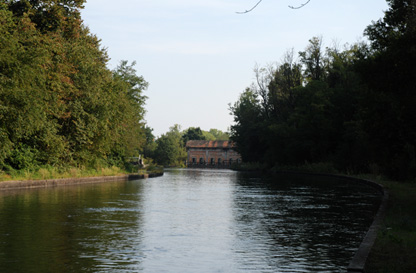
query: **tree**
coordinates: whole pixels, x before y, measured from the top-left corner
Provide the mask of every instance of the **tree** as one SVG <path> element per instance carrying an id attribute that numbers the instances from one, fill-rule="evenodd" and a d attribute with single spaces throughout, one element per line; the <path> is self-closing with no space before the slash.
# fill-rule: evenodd
<path id="1" fill-rule="evenodd" d="M 119 66 L 113 72 L 113 79 L 112 88 L 114 88 L 113 95 L 118 97 L 112 97 L 110 103 L 112 109 L 110 110 L 114 115 L 111 117 L 114 123 L 113 132 L 113 137 L 112 141 L 114 144 L 111 151 L 111 156 L 121 157 L 124 161 L 125 157 L 137 156 L 144 146 L 146 142 L 145 135 L 145 129 L 144 116 L 145 112 L 144 105 L 146 97 L 142 94 L 149 84 L 140 76 L 138 76 L 134 68 L 135 62 L 128 66 L 128 61 L 121 61 Z"/>
<path id="2" fill-rule="evenodd" d="M 205 140 L 209 141 L 213 141 L 217 140 L 215 136 L 211 133 L 207 131 L 202 131 L 203 135 L 205 139 Z"/>
<path id="3" fill-rule="evenodd" d="M 27 14 L 32 22 L 36 25 L 36 27 L 41 33 L 54 32 L 59 34 L 66 38 L 76 37 L 81 27 L 81 10 L 86 0 L 10 0 L 6 1 L 10 10 L 16 15 L 20 17 Z"/>
<path id="4" fill-rule="evenodd" d="M 155 152 L 157 145 L 155 141 L 155 137 L 152 132 L 153 132 L 153 129 L 147 126 L 145 126 L 144 131 L 146 139 L 146 142 L 143 148 L 143 151 L 142 151 L 145 158 L 154 158 L 155 156 Z"/>
<path id="5" fill-rule="evenodd" d="M 271 105 L 268 87 L 274 76 L 276 72 L 275 64 L 270 64 L 265 67 L 260 67 L 256 64 L 254 71 L 255 75 L 256 83 L 251 86 L 251 89 L 255 92 L 257 96 L 260 100 L 261 107 L 263 114 L 266 118 L 270 118 L 271 110 L 272 112 Z"/>
<path id="6" fill-rule="evenodd" d="M 142 94 L 148 85 L 142 77 L 136 75 L 132 65 L 124 62 L 114 71 L 110 71 L 107 67 L 108 58 L 105 50 L 101 48 L 99 39 L 82 24 L 80 13 L 84 0 L 28 0 L 18 1 L 11 0 L 0 3 L 0 169 L 14 169 L 38 168 L 43 165 L 64 166 L 100 166 L 110 164 L 121 164 L 125 157 L 139 152 L 144 144 L 143 126 L 144 104 L 146 97 Z"/>
<path id="7" fill-rule="evenodd" d="M 191 140 L 206 140 L 206 139 L 200 127 L 191 127 L 189 128 L 183 132 L 182 137 L 183 145 L 185 146 L 188 141 Z"/>
<path id="8" fill-rule="evenodd" d="M 351 172 L 363 172 L 378 170 L 396 179 L 414 179 L 416 175 L 416 117 L 414 109 L 416 102 L 416 83 L 414 79 L 416 70 L 416 0 L 388 0 L 389 8 L 384 17 L 366 28 L 365 33 L 370 38 L 370 46 L 362 43 L 346 47 L 342 51 L 335 47 L 322 50 L 322 38 L 315 37 L 311 39 L 306 49 L 299 53 L 301 65 L 293 61 L 293 55 L 288 54 L 283 64 L 272 69 L 256 68 L 255 73 L 257 84 L 245 90 L 230 110 L 235 122 L 231 127 L 231 138 L 236 142 L 245 161 L 257 161 L 280 165 L 328 162 L 336 166 L 339 170 Z"/>
<path id="9" fill-rule="evenodd" d="M 416 103 L 416 84 L 413 79 L 416 74 L 415 64 L 416 60 L 416 3 L 412 0 L 389 0 L 389 8 L 384 17 L 366 28 L 365 33 L 371 40 L 372 54 L 360 63 L 359 70 L 363 78 L 369 87 L 363 98 L 362 104 L 365 111 L 360 112 L 364 130 L 372 141 L 373 161 L 396 178 L 407 178 L 416 176 L 416 161 L 415 157 L 416 151 L 416 125 L 414 107 Z"/>
<path id="10" fill-rule="evenodd" d="M 391 8 L 385 12 L 384 18 L 377 20 L 379 21 L 374 22 L 365 29 L 365 34 L 370 40 L 373 48 L 378 51 L 384 51 L 398 44 L 402 44 L 405 40 L 414 38 L 416 30 L 416 4 L 414 0 L 386 0 Z M 411 40 L 406 41 L 410 42 Z"/>
<path id="11" fill-rule="evenodd" d="M 30 20 L 28 14 L 24 14 L 20 17 L 15 16 L 6 3 L 0 3 L 0 116 L 0 167 L 8 166 L 17 167 L 26 165 L 19 163 L 19 158 L 35 162 L 51 164 L 56 164 L 65 154 L 66 146 L 62 137 L 58 135 L 59 123 L 53 117 L 58 114 L 59 109 L 54 96 L 50 89 L 51 78 L 55 77 L 52 69 L 44 69 L 53 66 L 53 59 L 51 53 L 52 46 L 49 37 L 44 36 L 36 29 L 36 25 Z M 19 157 L 19 151 L 32 158 Z M 57 82 L 57 86 L 61 86 L 62 82 Z"/>
<path id="12" fill-rule="evenodd" d="M 214 140 L 218 140 L 221 141 L 225 140 L 229 140 L 229 134 L 228 132 L 224 132 L 220 130 L 216 129 L 210 129 L 209 132 L 214 138 Z"/>
<path id="13" fill-rule="evenodd" d="M 322 37 L 314 37 L 309 40 L 309 44 L 305 51 L 299 52 L 299 55 L 301 59 L 301 62 L 304 66 L 304 74 L 308 81 L 320 80 L 324 80 L 325 75 L 324 64 L 324 58 L 322 50 Z"/>
<path id="14" fill-rule="evenodd" d="M 145 112 L 143 105 L 147 97 L 143 95 L 144 90 L 146 90 L 148 86 L 148 82 L 144 80 L 143 76 L 138 76 L 134 67 L 137 64 L 134 60 L 130 66 L 127 61 L 123 59 L 113 72 L 113 76 L 115 80 L 119 80 L 125 84 L 127 89 L 127 94 L 132 102 L 135 102 L 136 105 L 140 107 L 139 113 L 142 117 Z"/>
<path id="15" fill-rule="evenodd" d="M 263 156 L 266 149 L 265 143 L 262 138 L 263 136 L 263 124 L 264 118 L 262 115 L 261 105 L 257 94 L 248 87 L 240 96 L 238 101 L 231 105 L 230 103 L 229 108 L 231 113 L 234 117 L 234 123 L 231 127 L 231 140 L 237 143 L 237 151 L 241 154 L 243 161 L 250 162 L 259 162 L 263 160 Z"/>
<path id="16" fill-rule="evenodd" d="M 303 77 L 301 68 L 301 64 L 294 62 L 294 54 L 293 49 L 285 53 L 284 59 L 284 63 L 278 67 L 272 76 L 273 76 L 268 83 L 268 96 L 270 101 L 271 109 L 274 114 L 273 118 L 279 121 L 286 121 L 289 117 L 291 111 L 293 111 L 295 104 L 295 98 L 294 89 L 297 87 L 302 85 L 303 81 Z"/>
<path id="17" fill-rule="evenodd" d="M 165 134 L 162 134 L 156 141 L 157 147 L 155 151 L 155 159 L 158 164 L 165 166 L 182 166 L 186 159 L 186 151 L 182 139 L 179 125 L 175 124 L 174 126 L 170 127 L 170 131 Z"/>
<path id="18" fill-rule="evenodd" d="M 355 46 L 342 52 L 335 49 L 327 49 L 326 55 L 322 52 L 320 39 L 311 39 L 311 43 L 304 52 L 298 53 L 306 64 L 303 72 L 301 64 L 294 61 L 293 50 L 287 52 L 283 59 L 283 63 L 272 69 L 255 69 L 258 88 L 249 88 L 241 94 L 239 99 L 230 109 L 234 119 L 234 124 L 231 128 L 231 139 L 235 141 L 243 157 L 246 162 L 255 161 L 266 163 L 270 165 L 296 165 L 308 162 L 314 163 L 331 161 L 342 168 L 351 162 L 342 162 L 337 158 L 342 158 L 345 153 L 343 142 L 349 128 L 348 134 L 357 136 L 359 131 L 351 132 L 351 128 L 359 128 L 353 126 L 358 103 L 357 95 L 360 90 L 360 83 L 353 67 L 360 53 L 359 47 Z M 309 81 L 304 81 L 304 77 L 309 77 Z"/>

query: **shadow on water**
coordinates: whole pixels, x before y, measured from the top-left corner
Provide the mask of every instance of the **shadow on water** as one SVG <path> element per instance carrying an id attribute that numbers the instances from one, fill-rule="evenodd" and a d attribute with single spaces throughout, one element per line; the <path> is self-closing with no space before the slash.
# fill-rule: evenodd
<path id="1" fill-rule="evenodd" d="M 252 241 L 252 238 L 260 238 L 256 244 L 260 247 L 268 247 L 264 254 L 269 258 L 268 263 L 271 268 L 279 268 L 281 272 L 345 272 L 348 264 L 361 242 L 378 208 L 381 198 L 380 194 L 373 188 L 367 185 L 331 177 L 288 174 L 282 174 L 261 178 L 248 174 L 240 174 L 238 191 L 235 202 L 237 207 L 236 218 L 243 228 L 242 240 Z M 253 242 L 248 242 L 246 251 L 257 251 L 253 246 Z"/>
<path id="2" fill-rule="evenodd" d="M 166 171 L 163 177 L 135 181 L 102 183 L 93 185 L 71 186 L 43 189 L 0 192 L 0 272 L 208 272 L 344 272 L 367 230 L 378 207 L 380 197 L 376 190 L 366 185 L 330 178 L 293 175 L 282 175 L 258 178 L 252 175 L 225 170 L 171 169 Z"/>

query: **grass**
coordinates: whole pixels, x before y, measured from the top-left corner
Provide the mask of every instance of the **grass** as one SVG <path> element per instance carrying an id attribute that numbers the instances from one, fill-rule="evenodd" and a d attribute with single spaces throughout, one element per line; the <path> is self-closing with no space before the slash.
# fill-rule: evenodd
<path id="1" fill-rule="evenodd" d="M 104 168 L 91 169 L 81 168 L 77 168 L 73 167 L 66 169 L 57 168 L 48 166 L 40 168 L 34 171 L 22 170 L 12 170 L 7 173 L 3 172 L 0 172 L 0 181 L 17 180 L 33 180 L 54 179 L 65 178 L 82 177 L 105 176 L 121 175 L 126 172 L 115 166 Z"/>
<path id="2" fill-rule="evenodd" d="M 398 182 L 382 180 L 375 180 L 385 186 L 389 193 L 388 206 L 381 230 L 379 232 L 375 243 L 370 253 L 366 266 L 366 273 L 412 273 L 416 272 L 416 183 L 407 182 Z"/>
<path id="3" fill-rule="evenodd" d="M 114 166 L 110 167 L 92 168 L 78 168 L 74 167 L 66 168 L 58 168 L 47 166 L 38 169 L 34 171 L 21 170 L 19 171 L 15 170 L 11 170 L 7 172 L 0 171 L 0 181 L 23 180 L 38 180 L 51 179 L 70 178 L 87 177 L 110 176 L 116 176 L 123 175 L 127 173 L 132 173 L 133 171 L 124 169 Z M 163 168 L 152 165 L 146 168 L 138 170 L 136 169 L 135 173 L 143 174 L 150 173 L 158 173 L 163 172 Z"/>

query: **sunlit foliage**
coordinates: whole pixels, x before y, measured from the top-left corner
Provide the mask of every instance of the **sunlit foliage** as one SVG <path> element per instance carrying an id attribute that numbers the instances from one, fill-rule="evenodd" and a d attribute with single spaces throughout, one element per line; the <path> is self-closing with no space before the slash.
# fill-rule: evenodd
<path id="1" fill-rule="evenodd" d="M 0 169 L 35 169 L 42 165 L 63 166 L 102 166 L 115 164 L 121 165 L 125 158 L 138 152 L 144 143 L 143 122 L 145 96 L 141 93 L 146 89 L 147 84 L 142 77 L 137 76 L 132 64 L 123 61 L 118 68 L 112 71 L 107 68 L 108 57 L 106 51 L 100 44 L 100 40 L 82 24 L 80 12 L 85 0 L 30 0 L 18 1 L 11 0 L 0 3 Z"/>

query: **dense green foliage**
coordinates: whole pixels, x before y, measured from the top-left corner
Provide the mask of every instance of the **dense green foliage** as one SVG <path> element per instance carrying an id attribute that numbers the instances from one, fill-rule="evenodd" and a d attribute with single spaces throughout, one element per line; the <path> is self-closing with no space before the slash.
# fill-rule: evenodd
<path id="1" fill-rule="evenodd" d="M 229 140 L 229 134 L 228 132 L 224 132 L 220 130 L 216 129 L 211 129 L 208 131 L 202 131 L 203 134 L 206 140 L 211 140 L 224 141 Z"/>
<path id="2" fill-rule="evenodd" d="M 283 64 L 276 67 L 255 68 L 257 83 L 245 90 L 234 104 L 230 105 L 230 110 L 234 118 L 234 124 L 231 128 L 231 137 L 237 144 L 244 161 L 265 163 L 270 166 L 297 165 L 326 162 L 343 172 L 364 172 L 383 173 L 398 179 L 416 178 L 416 113 L 414 109 L 416 104 L 416 83 L 414 79 L 416 72 L 416 14 L 415 1 L 407 0 L 389 0 L 390 9 L 386 12 L 384 18 L 371 24 L 365 31 L 371 43 L 347 46 L 342 50 L 335 47 L 323 49 L 321 37 L 313 37 L 304 51 L 299 53 L 299 62 L 295 61 L 293 52 L 287 52 Z"/>
<path id="3" fill-rule="evenodd" d="M 188 140 L 207 140 L 200 127 L 191 127 L 189 128 L 183 132 L 182 136 L 182 140 L 185 147 Z"/>
<path id="4" fill-rule="evenodd" d="M 176 124 L 170 128 L 170 129 L 167 133 L 163 134 L 156 140 L 155 159 L 158 164 L 165 166 L 182 166 L 186 158 L 186 154 L 185 147 L 182 140 L 182 135 L 180 131 L 180 126 Z"/>
<path id="5" fill-rule="evenodd" d="M 142 77 L 136 76 L 133 66 L 123 61 L 118 68 L 112 71 L 107 68 L 108 58 L 106 52 L 100 45 L 100 40 L 89 32 L 88 28 L 83 25 L 79 14 L 85 0 L 20 0 L 7 0 L 0 3 L 0 170 L 25 169 L 36 169 L 42 166 L 79 166 L 92 167 L 112 165 L 121 165 L 126 157 L 136 154 L 142 147 L 145 140 L 143 128 L 144 102 L 145 98 L 142 93 L 147 84 Z"/>

